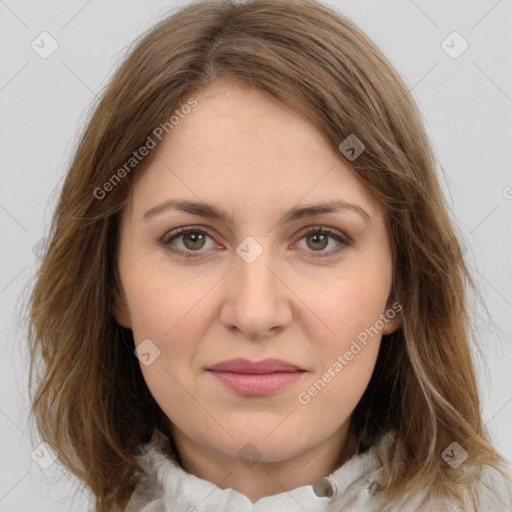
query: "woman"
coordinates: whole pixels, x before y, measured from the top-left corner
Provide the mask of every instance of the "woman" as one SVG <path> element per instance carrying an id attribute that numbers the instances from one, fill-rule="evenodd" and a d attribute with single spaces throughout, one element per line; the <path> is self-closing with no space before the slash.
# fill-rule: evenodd
<path id="1" fill-rule="evenodd" d="M 29 332 L 34 381 L 39 360 L 45 364 L 34 390 L 33 409 L 39 430 L 66 466 L 94 492 L 97 511 L 302 510 L 315 511 L 512 510 L 512 479 L 506 462 L 491 444 L 483 424 L 469 341 L 472 332 L 465 291 L 471 282 L 435 173 L 435 160 L 417 108 L 400 77 L 378 49 L 353 23 L 325 6 L 309 0 L 285 1 L 195 2 L 168 17 L 140 39 L 109 84 L 83 134 L 66 179 L 54 217 L 50 247 L 43 260 L 31 300 Z"/>

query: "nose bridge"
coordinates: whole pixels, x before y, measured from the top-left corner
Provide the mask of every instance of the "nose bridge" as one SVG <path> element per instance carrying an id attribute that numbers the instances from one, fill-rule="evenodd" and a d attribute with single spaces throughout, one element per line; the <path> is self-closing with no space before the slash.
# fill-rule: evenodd
<path id="1" fill-rule="evenodd" d="M 262 309 L 264 305 L 274 301 L 276 288 L 275 275 L 269 269 L 275 266 L 269 237 L 264 241 L 260 239 L 261 243 L 252 237 L 247 237 L 237 246 L 236 251 L 238 257 L 235 264 L 236 291 L 238 299 L 250 303 L 257 302 Z"/>
<path id="2" fill-rule="evenodd" d="M 223 319 L 226 325 L 235 326 L 249 336 L 256 337 L 263 335 L 269 330 L 285 324 L 290 320 L 291 315 L 287 306 L 282 284 L 277 276 L 275 260 L 270 241 L 270 237 L 260 243 L 252 237 L 247 237 L 237 247 L 234 262 L 234 267 L 229 276 L 230 282 L 228 295 L 223 307 Z"/>

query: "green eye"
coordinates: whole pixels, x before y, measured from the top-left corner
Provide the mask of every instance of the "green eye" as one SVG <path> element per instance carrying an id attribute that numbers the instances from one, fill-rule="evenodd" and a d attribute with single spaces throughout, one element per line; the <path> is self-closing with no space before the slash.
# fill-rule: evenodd
<path id="1" fill-rule="evenodd" d="M 169 233 L 163 238 L 162 243 L 166 248 L 179 256 L 188 258 L 201 257 L 205 251 L 201 250 L 215 247 L 212 236 L 206 228 L 185 227 L 181 227 Z M 337 231 L 329 228 L 319 226 L 311 228 L 300 237 L 299 241 L 306 240 L 306 251 L 311 252 L 313 257 L 327 257 L 335 255 L 346 247 L 351 245 L 351 240 L 341 234 Z M 335 241 L 337 246 L 329 251 L 325 250 L 331 240 Z M 182 248 L 178 247 L 173 242 L 181 239 Z M 207 240 L 209 237 L 212 241 L 212 245 L 207 248 Z"/>

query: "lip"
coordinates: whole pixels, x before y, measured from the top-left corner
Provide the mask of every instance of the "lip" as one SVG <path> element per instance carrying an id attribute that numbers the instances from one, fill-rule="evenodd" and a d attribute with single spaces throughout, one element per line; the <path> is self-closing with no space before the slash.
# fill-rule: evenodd
<path id="1" fill-rule="evenodd" d="M 258 362 L 253 362 L 247 359 L 241 358 L 237 358 L 220 362 L 208 368 L 211 371 L 216 371 L 249 374 L 266 374 L 278 372 L 289 372 L 304 371 L 304 369 L 298 366 L 283 360 L 272 358 L 265 359 Z"/>
<path id="2" fill-rule="evenodd" d="M 278 359 L 267 359 L 257 362 L 250 361 L 242 358 L 238 358 L 224 361 L 207 368 L 208 372 L 224 385 L 237 392 L 245 395 L 258 396 L 271 394 L 291 385 L 301 378 L 307 372 L 303 368 L 288 362 Z"/>

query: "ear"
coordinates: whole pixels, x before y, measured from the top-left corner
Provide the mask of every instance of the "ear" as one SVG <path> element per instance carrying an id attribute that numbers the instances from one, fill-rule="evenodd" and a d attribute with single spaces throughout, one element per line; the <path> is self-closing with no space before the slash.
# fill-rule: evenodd
<path id="1" fill-rule="evenodd" d="M 112 291 L 112 313 L 118 324 L 126 328 L 131 328 L 131 319 L 129 311 L 124 296 L 120 291 L 117 283 Z"/>
<path id="2" fill-rule="evenodd" d="M 383 315 L 385 319 L 384 322 L 385 324 L 381 334 L 385 335 L 393 333 L 397 328 L 401 326 L 402 322 L 401 312 L 403 308 L 401 304 L 392 297 L 390 297 L 387 302 L 386 309 Z"/>

